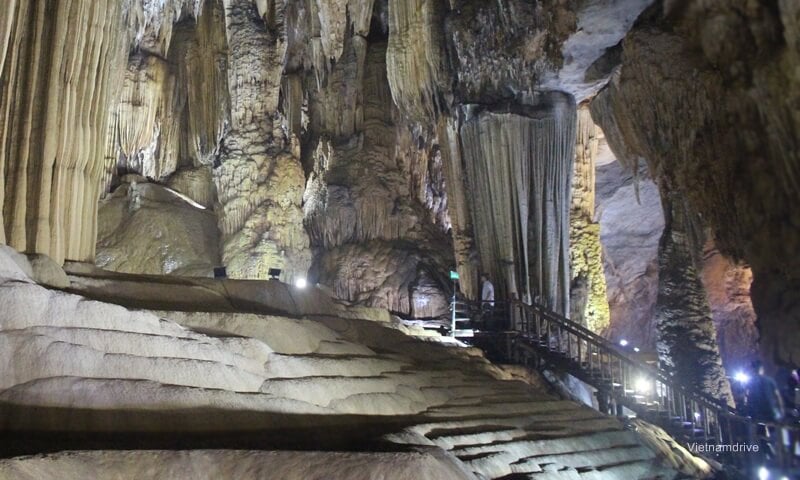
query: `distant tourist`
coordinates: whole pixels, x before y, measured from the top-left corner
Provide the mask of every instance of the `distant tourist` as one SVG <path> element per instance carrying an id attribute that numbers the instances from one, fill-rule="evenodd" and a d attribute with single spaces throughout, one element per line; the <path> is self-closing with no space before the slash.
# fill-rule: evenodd
<path id="1" fill-rule="evenodd" d="M 495 295 L 494 291 L 494 287 L 492 283 L 486 274 L 482 274 L 480 278 L 481 278 L 481 299 L 482 307 L 486 308 L 487 307 L 491 308 L 494 307 Z"/>
<path id="2" fill-rule="evenodd" d="M 481 323 L 483 328 L 490 329 L 492 328 L 493 309 L 495 304 L 495 298 L 494 287 L 487 274 L 482 274 L 480 278 L 481 280 Z"/>
<path id="3" fill-rule="evenodd" d="M 775 381 L 771 378 L 765 375 L 764 367 L 761 362 L 756 360 L 752 364 L 752 368 L 754 375 L 748 386 L 745 397 L 746 407 L 747 414 L 757 421 L 766 422 L 773 422 L 782 420 L 784 416 L 784 408 L 780 391 Z"/>

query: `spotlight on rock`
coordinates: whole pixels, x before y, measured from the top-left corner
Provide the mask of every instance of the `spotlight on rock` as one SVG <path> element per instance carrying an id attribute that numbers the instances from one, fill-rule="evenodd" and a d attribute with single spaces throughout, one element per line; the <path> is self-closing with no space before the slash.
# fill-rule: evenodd
<path id="1" fill-rule="evenodd" d="M 277 268 L 270 268 L 268 271 L 268 275 L 270 279 L 272 279 L 277 280 L 280 275 L 281 275 L 282 271 L 281 269 Z"/>
<path id="2" fill-rule="evenodd" d="M 307 280 L 304 278 L 299 278 L 295 280 L 295 287 L 302 289 L 306 288 L 307 284 Z"/>
<path id="3" fill-rule="evenodd" d="M 634 352 L 638 353 L 640 352 L 640 348 L 639 347 L 635 347 L 633 348 Z"/>
<path id="4" fill-rule="evenodd" d="M 750 380 L 750 376 L 746 373 L 742 371 L 737 371 L 734 375 L 734 380 L 742 384 L 747 384 Z"/>
<path id="5" fill-rule="evenodd" d="M 758 479 L 761 480 L 768 480 L 770 475 L 770 474 L 769 470 L 765 467 L 763 466 L 759 468 L 758 473 Z"/>
<path id="6" fill-rule="evenodd" d="M 650 381 L 645 377 L 639 377 L 635 382 L 634 387 L 636 392 L 644 394 L 650 393 L 652 389 L 652 385 Z"/>
<path id="7" fill-rule="evenodd" d="M 621 339 L 619 342 L 620 345 L 624 347 L 627 346 L 629 342 L 625 339 Z"/>

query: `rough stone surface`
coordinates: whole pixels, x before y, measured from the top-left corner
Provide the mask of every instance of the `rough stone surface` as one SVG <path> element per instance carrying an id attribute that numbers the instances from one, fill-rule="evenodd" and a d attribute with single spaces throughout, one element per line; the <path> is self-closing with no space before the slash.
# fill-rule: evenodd
<path id="1" fill-rule="evenodd" d="M 0 461 L 0 476 L 22 480 L 64 479 L 73 480 L 102 476 L 117 476 L 123 473 L 128 478 L 206 479 L 211 480 L 223 478 L 305 480 L 311 478 L 351 480 L 368 480 L 378 478 L 390 478 L 398 480 L 473 480 L 477 478 L 453 458 L 433 449 L 417 452 L 359 453 L 335 452 L 297 452 L 229 450 L 201 450 L 178 452 L 156 451 L 127 451 L 75 452 Z"/>
<path id="2" fill-rule="evenodd" d="M 578 111 L 574 169 L 572 181 L 570 222 L 570 318 L 597 333 L 607 333 L 610 323 L 610 315 L 603 266 L 603 255 L 600 241 L 601 225 L 595 221 L 596 189 L 596 161 L 600 140 L 601 132 L 592 120 L 588 107 L 584 105 Z"/>
<path id="3" fill-rule="evenodd" d="M 650 162 L 652 172 L 685 198 L 712 231 L 716 246 L 727 256 L 746 261 L 753 270 L 753 303 L 758 316 L 761 335 L 760 348 L 765 359 L 780 363 L 800 365 L 796 298 L 798 289 L 797 241 L 798 210 L 793 207 L 798 201 L 798 124 L 797 105 L 800 81 L 797 75 L 798 50 L 797 2 L 755 3 L 691 1 L 657 4 L 644 15 L 622 43 L 622 66 L 618 77 L 600 94 L 611 98 L 612 111 L 628 150 Z"/>
<path id="4" fill-rule="evenodd" d="M 215 267 L 220 266 L 219 249 L 219 235 L 216 214 L 173 190 L 156 184 L 135 181 L 131 183 L 124 183 L 111 195 L 102 201 L 99 211 L 97 252 L 95 261 L 98 266 L 110 270 L 131 273 L 164 274 L 191 276 L 211 276 Z"/>
<path id="5" fill-rule="evenodd" d="M 645 166 L 641 168 L 637 177 L 615 160 L 611 163 L 597 167 L 597 198 L 596 219 L 600 225 L 600 240 L 603 250 L 603 259 L 610 313 L 610 326 L 606 336 L 616 342 L 624 338 L 633 345 L 651 351 L 655 350 L 655 306 L 658 289 L 658 245 L 664 226 L 664 220 L 658 188 L 647 175 Z"/>
<path id="6" fill-rule="evenodd" d="M 104 431 L 104 446 L 114 445 L 122 450 L 18 457 L 0 461 L 0 474 L 15 476 L 78 478 L 90 467 L 103 472 L 172 472 L 190 465 L 207 473 L 288 472 L 280 478 L 315 472 L 323 463 L 335 472 L 386 472 L 390 465 L 423 469 L 436 478 L 494 478 L 521 472 L 560 471 L 559 478 L 574 478 L 580 470 L 602 479 L 656 476 L 675 477 L 677 472 L 659 465 L 654 455 L 617 421 L 578 404 L 556 398 L 493 365 L 473 349 L 449 347 L 431 337 L 413 338 L 385 323 L 358 319 L 358 311 L 338 310 L 353 317 L 318 314 L 306 319 L 300 311 L 276 315 L 237 311 L 248 289 L 263 294 L 250 300 L 262 312 L 285 302 L 280 288 L 286 289 L 291 306 L 307 305 L 307 311 L 334 311 L 323 298 L 291 290 L 278 282 L 232 281 L 216 295 L 211 287 L 194 290 L 194 304 L 213 305 L 220 299 L 228 310 L 209 312 L 182 310 L 193 283 L 163 278 L 106 273 L 100 291 L 75 282 L 84 293 L 109 295 L 122 305 L 157 301 L 149 289 L 162 292 L 163 310 L 134 310 L 73 294 L 45 289 L 30 280 L 9 253 L 0 251 L 0 359 L 7 367 L 0 381 L 0 406 L 3 432 L 17 432 L 15 446 L 4 445 L 4 452 L 28 453 L 49 432 L 58 431 L 74 451 Z M 381 441 L 383 453 L 315 453 L 313 448 L 369 445 Z M 154 433 L 136 438 L 138 452 L 125 452 L 126 437 L 144 432 Z M 289 444 L 306 453 L 268 451 Z M 424 449 L 399 454 L 401 443 Z M 227 450 L 193 449 L 195 442 Z M 260 451 L 246 451 L 256 441 Z"/>
<path id="7" fill-rule="evenodd" d="M 42 285 L 55 288 L 66 288 L 70 286 L 70 282 L 63 268 L 48 256 L 41 254 L 28 254 L 27 256 L 31 271 L 31 278 L 36 282 Z"/>
<path id="8" fill-rule="evenodd" d="M 759 335 L 756 325 L 756 317 L 750 295 L 752 272 L 747 266 L 735 263 L 721 254 L 710 240 L 704 248 L 702 278 L 708 297 L 717 331 L 717 340 L 722 358 L 727 371 L 734 372 L 748 368 L 752 361 L 758 358 L 758 341 Z"/>

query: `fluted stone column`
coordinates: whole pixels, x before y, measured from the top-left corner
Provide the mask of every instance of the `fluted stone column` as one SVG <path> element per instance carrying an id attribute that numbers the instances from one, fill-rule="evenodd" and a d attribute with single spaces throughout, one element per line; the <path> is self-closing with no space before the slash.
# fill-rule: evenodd
<path id="1" fill-rule="evenodd" d="M 515 296 L 537 301 L 558 312 L 565 314 L 569 311 L 569 227 L 570 187 L 574 157 L 576 109 L 573 97 L 559 92 L 540 93 L 522 103 L 490 106 L 468 105 L 461 108 L 462 121 L 459 131 L 461 155 L 463 159 L 467 190 L 464 196 L 469 204 L 482 271 L 488 273 L 495 283 L 499 298 Z"/>
<path id="2" fill-rule="evenodd" d="M 6 241 L 17 250 L 47 254 L 59 262 L 65 259 L 91 260 L 94 256 L 97 209 L 102 171 L 108 108 L 117 90 L 112 75 L 124 66 L 126 33 L 120 1 L 114 0 L 43 0 L 39 1 L 4 1 L 0 14 L 0 61 L 2 80 L 0 84 L 0 178 L 4 178 L 2 208 Z"/>

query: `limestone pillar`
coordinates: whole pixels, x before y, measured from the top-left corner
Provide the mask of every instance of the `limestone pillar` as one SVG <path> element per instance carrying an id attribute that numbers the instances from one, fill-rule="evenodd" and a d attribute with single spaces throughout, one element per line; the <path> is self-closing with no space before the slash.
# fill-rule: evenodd
<path id="1" fill-rule="evenodd" d="M 108 108 L 116 92 L 111 76 L 124 63 L 124 47 L 126 34 L 120 2 L 115 0 L 44 0 L 33 2 L 4 2 L 0 16 L 0 65 L 2 69 L 0 85 L 0 178 L 4 178 L 2 206 L 6 241 L 17 250 L 47 254 L 59 262 L 65 259 L 92 260 L 94 253 L 97 209 L 103 161 Z"/>
<path id="2" fill-rule="evenodd" d="M 731 403 L 732 395 L 719 352 L 715 327 L 701 277 L 698 270 L 702 233 L 699 223 L 688 208 L 683 198 L 675 193 L 662 194 L 666 225 L 659 247 L 659 291 L 656 308 L 657 348 L 661 367 L 672 374 L 681 382 L 689 385 L 715 398 Z"/>
<path id="3" fill-rule="evenodd" d="M 602 248 L 600 242 L 600 225 L 594 221 L 595 199 L 595 163 L 601 130 L 593 122 L 588 107 L 584 106 L 578 109 L 577 126 L 577 135 L 570 215 L 570 318 L 599 334 L 609 327 L 610 317 L 602 259 Z"/>
<path id="4" fill-rule="evenodd" d="M 283 119 L 278 110 L 278 105 L 285 45 L 281 24 L 268 26 L 252 0 L 224 0 L 228 50 L 228 85 L 230 96 L 231 122 L 229 131 L 220 147 L 218 164 L 214 170 L 214 178 L 221 206 L 219 211 L 220 227 L 223 237 L 223 263 L 227 266 L 229 275 L 240 278 L 266 278 L 269 268 L 283 268 L 282 280 L 291 281 L 296 277 L 305 277 L 310 263 L 309 240 L 303 228 L 302 199 L 305 178 L 299 159 L 299 146 L 283 127 Z"/>
<path id="5" fill-rule="evenodd" d="M 569 230 L 570 186 L 574 158 L 576 109 L 573 97 L 559 92 L 540 93 L 525 102 L 488 107 L 481 105 L 466 105 L 461 108 L 460 147 L 467 181 L 465 198 L 469 204 L 477 249 L 480 255 L 481 269 L 493 279 L 499 299 L 513 297 L 535 300 L 562 314 L 569 313 Z"/>

